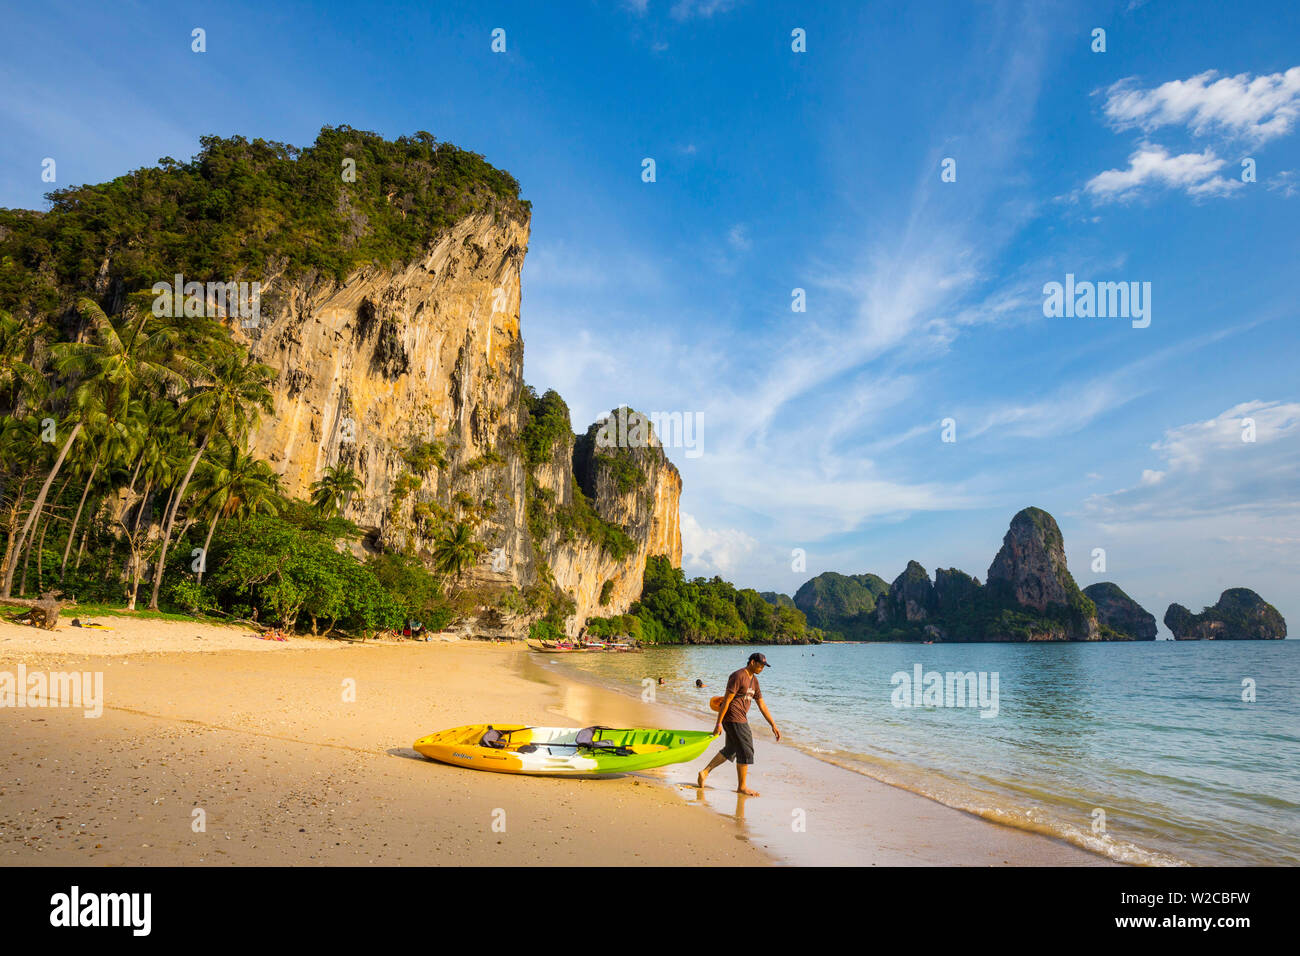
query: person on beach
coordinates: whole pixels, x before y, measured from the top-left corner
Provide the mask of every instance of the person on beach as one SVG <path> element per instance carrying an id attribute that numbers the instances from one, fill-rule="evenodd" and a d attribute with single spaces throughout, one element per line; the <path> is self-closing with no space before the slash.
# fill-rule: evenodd
<path id="1" fill-rule="evenodd" d="M 746 718 L 751 701 L 757 701 L 761 713 L 771 726 L 777 741 L 781 740 L 781 734 L 763 700 L 757 677 L 768 665 L 765 655 L 753 652 L 749 657 L 747 666 L 729 675 L 725 694 L 713 734 L 726 733 L 726 742 L 723 748 L 698 775 L 697 786 L 703 788 L 710 772 L 727 760 L 735 760 L 738 780 L 737 793 L 748 796 L 760 796 L 758 792 L 747 788 L 747 770 L 753 762 L 754 753 L 753 738 Z"/>

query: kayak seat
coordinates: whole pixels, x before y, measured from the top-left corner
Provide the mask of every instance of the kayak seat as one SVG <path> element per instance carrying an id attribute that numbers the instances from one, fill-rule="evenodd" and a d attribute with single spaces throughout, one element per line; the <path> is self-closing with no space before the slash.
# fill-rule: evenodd
<path id="1" fill-rule="evenodd" d="M 595 731 L 602 729 L 608 729 L 596 726 L 584 728 L 579 731 L 575 739 L 576 747 L 608 752 L 621 756 L 629 756 L 634 752 L 610 740 L 594 740 Z"/>
<path id="2" fill-rule="evenodd" d="M 479 746 L 490 749 L 505 749 L 506 745 L 503 739 L 503 735 L 499 731 L 489 728 L 484 734 L 479 742 Z"/>

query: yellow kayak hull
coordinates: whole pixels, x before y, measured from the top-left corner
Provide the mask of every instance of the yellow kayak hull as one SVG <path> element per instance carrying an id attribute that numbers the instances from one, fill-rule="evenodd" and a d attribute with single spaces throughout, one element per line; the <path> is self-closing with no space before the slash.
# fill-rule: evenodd
<path id="1" fill-rule="evenodd" d="M 596 740 L 611 742 L 613 748 L 583 747 L 575 743 L 581 728 L 531 727 L 515 724 L 483 724 L 457 727 L 427 735 L 416 740 L 412 747 L 422 755 L 439 762 L 476 770 L 527 775 L 582 775 L 632 772 L 696 759 L 715 738 L 709 732 L 636 728 L 618 729 L 596 728 Z M 504 749 L 480 746 L 483 736 L 490 728 L 503 735 Z"/>

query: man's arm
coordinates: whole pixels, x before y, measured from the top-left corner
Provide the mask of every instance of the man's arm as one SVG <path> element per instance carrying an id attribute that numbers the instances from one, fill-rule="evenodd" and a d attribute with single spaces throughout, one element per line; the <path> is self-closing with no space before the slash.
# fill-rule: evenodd
<path id="1" fill-rule="evenodd" d="M 781 734 L 778 728 L 769 712 L 763 699 L 760 696 L 756 701 L 762 714 L 771 726 L 777 741 L 781 740 Z"/>

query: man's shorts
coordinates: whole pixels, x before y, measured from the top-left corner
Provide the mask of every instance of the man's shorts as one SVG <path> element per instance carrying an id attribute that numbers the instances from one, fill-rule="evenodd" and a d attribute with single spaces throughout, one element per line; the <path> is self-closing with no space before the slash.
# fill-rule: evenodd
<path id="1" fill-rule="evenodd" d="M 724 722 L 722 725 L 725 737 L 725 745 L 720 754 L 727 760 L 735 760 L 738 764 L 752 765 L 754 761 L 754 748 L 751 730 L 748 723 Z"/>

